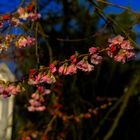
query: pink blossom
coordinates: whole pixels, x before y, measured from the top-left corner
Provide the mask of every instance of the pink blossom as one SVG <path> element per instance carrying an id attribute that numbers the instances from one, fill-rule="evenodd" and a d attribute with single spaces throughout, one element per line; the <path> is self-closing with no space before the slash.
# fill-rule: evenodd
<path id="1" fill-rule="evenodd" d="M 35 111 L 35 107 L 33 106 L 28 106 L 27 110 L 28 108 L 28 111 L 33 112 Z"/>
<path id="2" fill-rule="evenodd" d="M 37 89 L 41 94 L 43 94 L 45 90 L 45 87 L 43 86 L 38 86 Z"/>
<path id="3" fill-rule="evenodd" d="M 0 87 L 0 93 L 1 93 L 3 97 L 7 97 L 11 95 L 17 95 L 20 91 L 21 93 L 21 87 L 19 85 L 15 86 L 11 84 L 7 85 L 1 84 Z"/>
<path id="4" fill-rule="evenodd" d="M 48 77 L 44 72 L 43 74 L 39 73 L 35 78 L 35 80 L 38 84 L 41 83 L 46 82 L 48 78 Z"/>
<path id="5" fill-rule="evenodd" d="M 9 93 L 5 90 L 1 93 L 4 98 L 8 97 L 9 95 Z"/>
<path id="6" fill-rule="evenodd" d="M 10 94 L 16 95 L 18 92 L 16 87 L 12 85 L 9 85 L 7 89 L 7 92 L 12 93 Z"/>
<path id="7" fill-rule="evenodd" d="M 51 73 L 46 74 L 44 73 L 39 73 L 34 79 L 31 75 L 28 82 L 28 84 L 33 85 L 35 85 L 43 83 L 51 84 L 56 82 L 56 80 L 53 74 Z"/>
<path id="8" fill-rule="evenodd" d="M 126 56 L 128 60 L 134 58 L 135 56 L 135 52 L 133 50 L 129 50 L 126 52 Z"/>
<path id="9" fill-rule="evenodd" d="M 42 16 L 40 14 L 36 13 L 29 13 L 28 18 L 30 18 L 32 22 L 33 21 L 34 21 L 40 18 Z"/>
<path id="10" fill-rule="evenodd" d="M 103 58 L 101 58 L 103 57 L 96 54 L 93 54 L 91 57 L 91 63 L 96 65 L 101 63 Z"/>
<path id="11" fill-rule="evenodd" d="M 43 111 L 47 108 L 44 106 L 38 106 L 40 107 L 36 107 L 35 110 L 38 111 Z"/>
<path id="12" fill-rule="evenodd" d="M 39 84 L 45 82 L 47 78 L 46 79 L 46 75 L 40 73 L 34 78 L 30 78 L 29 81 L 32 85 L 37 84 Z"/>
<path id="13" fill-rule="evenodd" d="M 49 89 L 47 89 L 43 86 L 38 86 L 37 89 L 39 92 L 39 94 L 40 92 L 42 96 L 43 94 L 43 96 L 47 94 L 50 94 L 51 92 L 51 90 Z"/>
<path id="14" fill-rule="evenodd" d="M 20 37 L 17 41 L 16 43 L 16 47 L 22 48 L 20 47 L 26 47 L 27 43 L 27 39 L 25 37 Z"/>
<path id="15" fill-rule="evenodd" d="M 54 64 L 52 64 L 54 63 L 50 64 L 49 68 L 52 73 L 55 73 L 56 72 L 56 68 Z"/>
<path id="16" fill-rule="evenodd" d="M 42 16 L 40 14 L 31 12 L 28 13 L 24 8 L 20 7 L 19 7 L 17 11 L 19 14 L 19 18 L 26 20 L 29 19 L 32 21 L 34 21 L 40 18 Z"/>
<path id="17" fill-rule="evenodd" d="M 130 43 L 130 41 L 126 40 L 124 40 L 121 44 L 121 48 L 124 49 L 128 49 L 126 50 L 132 49 L 132 47 Z"/>
<path id="18" fill-rule="evenodd" d="M 131 45 L 130 41 L 128 40 L 124 40 L 124 39 L 123 37 L 119 35 L 120 36 L 118 36 L 114 38 L 109 40 L 109 48 L 107 49 L 107 53 L 110 57 L 114 57 L 114 60 L 120 62 L 125 63 L 127 59 L 128 60 L 132 58 L 134 58 L 135 54 L 134 49 Z"/>
<path id="19" fill-rule="evenodd" d="M 34 45 L 35 41 L 35 38 L 29 36 L 27 37 L 21 36 L 16 42 L 15 44 L 17 48 L 18 46 L 20 48 L 29 46 Z"/>
<path id="20" fill-rule="evenodd" d="M 62 75 L 67 75 L 67 67 L 64 63 L 64 65 L 60 66 L 58 70 L 59 74 Z"/>
<path id="21" fill-rule="evenodd" d="M 19 14 L 20 15 L 25 13 L 25 12 L 24 8 L 20 7 L 19 7 L 17 11 Z"/>
<path id="22" fill-rule="evenodd" d="M 29 15 L 25 10 L 23 7 L 19 7 L 17 11 L 19 14 L 19 18 L 26 20 L 29 16 Z"/>
<path id="23" fill-rule="evenodd" d="M 35 93 L 33 93 L 31 97 L 36 100 L 39 99 L 39 94 Z"/>
<path id="24" fill-rule="evenodd" d="M 129 60 L 135 57 L 135 54 L 133 50 L 120 50 L 119 53 L 114 56 L 114 60 L 120 62 L 125 63 L 127 59 L 128 60 Z"/>
<path id="25" fill-rule="evenodd" d="M 126 57 L 124 55 L 118 54 L 114 56 L 114 60 L 120 62 L 125 63 L 126 59 Z"/>
<path id="26" fill-rule="evenodd" d="M 93 47 L 89 48 L 90 55 L 91 54 L 95 54 L 97 52 L 97 48 Z"/>
<path id="27" fill-rule="evenodd" d="M 32 76 L 36 74 L 37 72 L 38 71 L 34 69 L 30 69 L 29 71 L 29 75 Z"/>
<path id="28" fill-rule="evenodd" d="M 31 105 L 32 106 L 36 107 L 34 106 L 40 106 L 42 104 L 38 101 L 33 99 L 30 99 L 29 102 Z"/>
<path id="29" fill-rule="evenodd" d="M 47 74 L 48 77 L 47 78 L 47 84 L 52 84 L 56 82 L 56 80 L 53 74 L 51 73 Z"/>
<path id="30" fill-rule="evenodd" d="M 40 72 L 34 79 L 35 81 L 40 82 L 42 77 L 42 74 Z"/>
<path id="31" fill-rule="evenodd" d="M 124 39 L 125 38 L 120 35 L 119 35 L 113 38 L 108 40 L 109 43 L 111 43 L 111 45 L 121 44 L 123 41 Z"/>
<path id="32" fill-rule="evenodd" d="M 111 45 L 109 45 L 109 48 L 107 50 L 108 57 L 109 56 L 112 58 L 114 54 L 115 50 L 116 52 L 116 47 Z"/>
<path id="33" fill-rule="evenodd" d="M 29 100 L 30 106 L 28 106 L 28 111 L 32 112 L 37 111 L 43 111 L 47 108 L 45 106 L 40 103 L 45 101 L 44 100 L 42 96 L 39 100 L 31 99 Z M 43 100 L 42 101 L 42 99 L 43 99 Z"/>
<path id="34" fill-rule="evenodd" d="M 71 65 L 67 67 L 67 73 L 65 74 L 71 75 L 76 73 L 77 72 L 77 68 L 76 65 L 72 64 Z"/>
<path id="35" fill-rule="evenodd" d="M 50 89 L 46 89 L 44 93 L 45 94 L 50 94 L 51 92 L 51 90 Z"/>
<path id="36" fill-rule="evenodd" d="M 45 89 L 44 92 L 40 93 L 44 96 L 45 95 L 47 95 L 51 93 L 51 90 L 49 89 Z"/>
<path id="37" fill-rule="evenodd" d="M 27 20 L 29 16 L 29 15 L 26 11 L 25 13 L 20 15 L 19 18 L 24 19 L 22 20 Z"/>
<path id="38" fill-rule="evenodd" d="M 38 83 L 39 82 L 35 81 L 35 78 L 29 78 L 28 83 L 30 85 L 37 85 Z"/>
<path id="39" fill-rule="evenodd" d="M 73 56 L 70 56 L 70 60 L 72 61 L 72 64 L 75 64 L 77 60 L 76 56 L 75 55 L 71 55 Z"/>
<path id="40" fill-rule="evenodd" d="M 28 111 L 34 112 L 35 111 L 42 111 L 46 109 L 47 108 L 43 105 L 41 104 L 45 101 L 43 96 L 46 94 L 48 94 L 50 91 L 49 92 L 47 88 L 46 90 L 44 86 L 38 86 L 37 89 L 36 93 L 33 93 L 31 97 L 32 97 L 29 101 L 30 106 L 28 106 Z M 41 95 L 42 96 L 39 95 L 40 93 Z"/>
<path id="41" fill-rule="evenodd" d="M 27 43 L 26 44 L 27 46 L 31 46 L 35 44 L 35 38 L 28 36 L 27 39 Z"/>
<path id="42" fill-rule="evenodd" d="M 77 63 L 76 67 L 81 70 L 84 71 L 88 71 L 89 72 L 93 70 L 94 68 L 94 66 L 89 64 L 87 61 L 83 60 L 81 60 L 81 61 Z"/>

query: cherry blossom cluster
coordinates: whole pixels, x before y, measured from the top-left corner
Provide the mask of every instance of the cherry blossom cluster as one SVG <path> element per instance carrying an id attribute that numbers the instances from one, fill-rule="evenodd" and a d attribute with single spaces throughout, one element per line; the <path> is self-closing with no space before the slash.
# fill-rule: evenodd
<path id="1" fill-rule="evenodd" d="M 44 69 L 43 71 L 41 67 L 41 72 L 36 71 L 38 70 L 32 69 L 31 68 L 29 75 L 29 79 L 28 84 L 31 85 L 36 85 L 44 83 L 48 84 L 52 84 L 56 82 L 56 80 L 53 74 L 49 68 L 47 72 L 45 72 Z"/>
<path id="2" fill-rule="evenodd" d="M 44 96 L 47 94 L 50 94 L 51 92 L 51 90 L 49 89 L 47 89 L 43 86 L 37 86 L 37 88 L 36 92 L 32 94 L 31 99 L 29 101 L 30 106 L 28 106 L 28 111 L 34 112 L 35 111 L 43 111 L 47 108 L 42 104 L 45 102 Z"/>
<path id="3" fill-rule="evenodd" d="M 28 20 L 34 21 L 40 18 L 42 16 L 38 13 L 35 12 L 37 11 L 33 11 L 33 6 L 31 5 L 30 4 L 27 8 L 19 7 L 17 11 L 17 12 L 19 15 L 19 19 Z"/>
<path id="4" fill-rule="evenodd" d="M 45 84 L 54 84 L 56 81 L 56 75 L 72 75 L 76 73 L 78 69 L 83 71 L 88 72 L 92 71 L 94 68 L 93 64 L 94 65 L 100 64 L 102 60 L 102 57 L 98 54 L 98 50 L 94 47 L 91 47 L 89 50 L 89 54 L 87 54 L 78 62 L 79 57 L 81 57 L 76 53 L 70 57 L 71 58 L 62 64 L 59 64 L 59 61 L 56 65 L 53 63 L 48 67 L 43 67 L 42 65 L 38 71 L 34 69 L 31 69 L 29 73 L 29 77 L 28 84 L 36 87 L 37 89 L 35 93 L 33 94 L 32 95 L 32 99 L 29 100 L 30 105 L 28 108 L 29 111 L 41 111 L 45 110 L 45 106 L 42 106 L 41 102 L 44 102 L 43 97 L 45 95 L 50 93 L 49 89 L 47 89 L 45 88 Z M 90 64 L 89 62 L 90 60 Z"/>
<path id="5" fill-rule="evenodd" d="M 6 26 L 12 27 L 16 27 L 20 26 L 24 28 L 21 29 L 23 29 L 25 28 L 21 25 L 26 25 L 24 24 L 29 22 L 27 21 L 29 21 L 33 22 L 37 20 L 42 16 L 36 12 L 34 4 L 31 3 L 30 5 L 24 8 L 23 7 L 19 7 L 15 13 L 11 14 L 9 13 L 0 17 L 0 29 L 3 33 L 3 29 L 8 28 L 8 30 L 11 29 Z M 30 36 L 24 35 L 26 34 L 18 36 L 14 34 L 7 34 L 5 35 L 1 34 L 0 39 L 0 52 L 3 51 L 7 50 L 12 45 L 14 45 L 19 48 L 23 48 L 34 45 L 35 43 L 35 38 Z"/>
<path id="6" fill-rule="evenodd" d="M 71 56 L 70 59 L 70 64 L 67 62 L 62 65 L 58 68 L 58 73 L 61 75 L 71 75 L 76 73 L 77 71 L 77 69 L 87 72 L 89 72 L 93 70 L 94 70 L 94 65 L 100 64 L 102 61 L 102 56 L 99 55 L 97 48 L 93 47 L 89 48 L 89 54 L 87 54 L 79 61 L 78 62 L 80 56 L 76 53 L 76 54 Z"/>
<path id="7" fill-rule="evenodd" d="M 107 49 L 107 53 L 110 57 L 114 59 L 114 61 L 116 61 L 124 63 L 128 60 L 129 60 L 135 57 L 134 47 L 132 47 L 130 41 L 128 40 L 124 40 L 124 36 L 123 38 L 121 35 L 119 35 L 113 38 L 108 40 L 109 44 L 109 47 Z"/>
<path id="8" fill-rule="evenodd" d="M 7 85 L 3 83 L 1 83 L 0 86 L 0 93 L 4 98 L 8 97 L 12 95 L 16 95 L 22 92 L 23 91 L 23 87 L 22 89 L 21 85 L 18 84 L 18 85 L 11 84 Z"/>
<path id="9" fill-rule="evenodd" d="M 13 45 L 17 47 L 18 48 L 24 48 L 29 46 L 33 46 L 35 43 L 35 38 L 30 36 L 25 35 L 25 34 L 18 36 L 14 34 L 7 34 L 4 36 L 0 36 L 0 40 L 1 38 L 0 43 L 0 52 L 5 51 L 7 51 L 8 47 L 9 49 L 11 45 Z"/>
<path id="10" fill-rule="evenodd" d="M 33 37 L 23 35 L 19 37 L 15 42 L 15 46 L 18 48 L 23 48 L 27 47 L 32 46 L 35 44 L 35 38 Z"/>
<path id="11" fill-rule="evenodd" d="M 36 92 L 32 94 L 31 99 L 29 101 L 30 107 L 29 105 L 28 110 L 32 112 L 35 111 L 42 111 L 46 109 L 46 108 L 43 104 L 45 101 L 44 97 L 46 94 L 50 94 L 51 92 L 51 90 L 50 89 L 46 89 L 44 85 L 45 84 L 52 84 L 56 82 L 56 80 L 53 74 L 49 68 L 47 73 L 44 72 L 44 68 L 41 68 L 42 71 L 40 72 L 38 72 L 35 70 L 34 69 L 30 70 L 29 79 L 28 84 L 36 87 L 37 88 Z"/>
<path id="12" fill-rule="evenodd" d="M 95 118 L 99 115 L 100 115 L 100 113 L 106 109 L 107 109 L 112 106 L 112 104 L 117 100 L 115 97 L 115 99 L 111 97 L 111 98 L 98 97 L 97 96 L 96 101 L 99 105 L 96 107 L 92 107 L 87 109 L 87 111 L 79 113 L 80 114 L 69 114 L 69 115 L 63 111 L 62 111 L 64 106 L 62 104 L 58 103 L 53 104 L 47 108 L 47 112 L 52 116 L 56 116 L 56 118 L 58 118 L 62 120 L 64 127 L 65 128 L 69 123 L 69 122 L 73 121 L 77 123 L 79 123 L 83 120 L 86 119 L 86 120 L 90 119 Z M 22 140 L 29 140 L 33 138 L 34 139 L 45 137 L 43 135 L 44 131 L 40 132 L 37 131 L 39 130 L 32 129 L 32 127 L 35 127 L 33 126 L 32 125 L 30 129 L 29 127 L 29 129 L 25 131 L 26 130 L 21 130 L 19 131 L 22 138 Z M 53 130 L 53 122 L 49 127 L 49 132 Z M 65 136 L 65 132 L 62 132 L 60 133 L 64 133 Z M 60 134 L 59 132 L 58 135 Z"/>
<path id="13" fill-rule="evenodd" d="M 36 94 L 39 96 L 40 95 L 42 96 L 43 94 L 46 95 L 48 90 L 49 89 L 46 89 L 44 84 L 55 84 L 57 80 L 56 81 L 57 78 L 56 77 L 63 75 L 72 75 L 77 73 L 79 69 L 80 70 L 86 72 L 90 72 L 94 70 L 94 67 L 102 62 L 103 58 L 100 54 L 102 52 L 107 52 L 107 53 L 109 56 L 114 58 L 114 61 L 116 61 L 124 63 L 135 56 L 134 48 L 133 48 L 128 40 L 124 40 L 124 39 L 125 38 L 120 35 L 119 35 L 114 38 L 110 39 L 109 40 L 109 47 L 103 50 L 100 50 L 94 47 L 89 48 L 89 53 L 80 55 L 76 52 L 75 54 L 71 55 L 69 59 L 67 59 L 64 61 L 63 62 L 55 61 L 48 67 L 41 66 L 39 70 L 38 71 L 34 69 L 30 70 L 28 82 L 28 84 L 32 85 L 37 87 L 37 92 L 42 94 L 40 94 Z M 45 107 L 41 107 L 44 109 L 35 109 L 36 106 L 40 106 L 40 102 L 38 100 L 39 98 L 37 99 L 31 99 L 30 104 L 31 106 L 27 109 L 30 111 L 36 111 L 45 110 Z M 38 90 L 40 89 L 41 91 Z"/>
<path id="14" fill-rule="evenodd" d="M 15 37 L 16 36 L 8 34 L 4 37 L 5 36 L 0 36 L 0 52 L 7 50 L 9 47 L 10 49 L 10 45 Z"/>
<path id="15" fill-rule="evenodd" d="M 22 25 L 24 23 L 26 22 L 24 21 L 33 21 L 31 22 L 38 20 L 41 16 L 40 14 L 36 12 L 33 4 L 30 4 L 30 5 L 24 8 L 23 7 L 19 7 L 15 13 L 11 14 L 9 13 L 1 16 L 0 19 L 0 29 L 4 27 L 4 23 L 6 22 L 10 25 L 8 26 L 16 27 Z"/>
<path id="16" fill-rule="evenodd" d="M 114 61 L 118 61 L 124 63 L 135 56 L 134 48 L 133 48 L 128 40 L 124 40 L 124 39 L 125 38 L 120 35 L 117 36 L 111 39 L 109 39 L 109 45 L 106 49 L 100 50 L 95 47 L 93 47 L 89 48 L 89 52 L 86 54 L 81 54 L 81 55 L 77 52 L 64 61 L 60 62 L 61 61 L 55 61 L 48 66 L 50 67 L 40 66 L 39 70 L 33 69 L 30 70 L 28 80 L 28 84 L 35 87 L 36 89 L 35 93 L 33 93 L 30 100 L 29 99 L 29 104 L 30 104 L 28 108 L 29 111 L 42 111 L 46 109 L 45 105 L 44 107 L 45 100 L 44 98 L 46 94 L 50 94 L 51 90 L 45 87 L 48 85 L 56 84 L 56 82 L 59 77 L 59 76 L 66 75 L 71 75 L 75 74 L 80 70 L 86 72 L 90 72 L 94 70 L 94 67 L 102 62 L 103 58 L 101 55 L 101 52 L 106 52 L 109 56 L 114 58 Z M 8 97 L 9 95 L 14 94 L 15 95 L 20 92 L 18 85 L 16 88 L 12 83 L 12 85 L 7 85 L 1 84 L 0 87 L 0 92 L 4 97 Z M 15 46 L 19 48 L 29 46 L 34 44 L 35 39 L 31 37 L 22 35 L 18 37 L 15 42 Z M 2 44 L 6 46 L 7 44 L 13 42 L 11 41 L 16 39 L 14 35 L 6 35 L 5 39 L 2 38 L 1 44 Z M 7 48 L 2 46 L 3 50 Z"/>
<path id="17" fill-rule="evenodd" d="M 13 16 L 14 15 L 6 14 L 8 15 L 4 15 L 1 17 L 0 24 L 0 29 L 4 28 L 5 27 L 5 23 L 9 23 L 7 24 L 12 27 L 17 27 L 21 25 L 22 25 L 22 23 L 18 18 Z"/>

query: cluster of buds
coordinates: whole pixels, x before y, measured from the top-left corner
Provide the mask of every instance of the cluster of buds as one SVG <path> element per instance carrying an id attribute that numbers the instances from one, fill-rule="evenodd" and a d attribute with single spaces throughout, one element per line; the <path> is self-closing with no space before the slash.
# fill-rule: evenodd
<path id="1" fill-rule="evenodd" d="M 15 46 L 18 48 L 24 48 L 29 46 L 33 46 L 35 43 L 35 38 L 33 37 L 22 35 L 20 37 L 19 36 L 15 42 Z"/>
<path id="2" fill-rule="evenodd" d="M 98 54 L 98 50 L 94 47 L 90 47 L 92 48 L 89 48 L 89 54 L 86 54 L 78 63 L 78 58 L 80 57 L 76 52 L 76 54 L 71 56 L 70 59 L 71 63 L 69 66 L 67 62 L 63 64 L 63 65 L 59 67 L 58 71 L 60 75 L 71 75 L 76 73 L 77 71 L 77 69 L 79 69 L 86 72 L 90 72 L 90 71 L 94 70 L 94 65 L 100 64 L 102 61 L 102 57 Z"/>
<path id="3" fill-rule="evenodd" d="M 107 53 L 110 57 L 114 58 L 114 61 L 116 61 L 124 63 L 128 60 L 129 60 L 135 57 L 135 54 L 134 49 L 131 45 L 131 44 L 129 40 L 125 40 L 123 39 L 125 38 L 120 35 L 117 36 L 113 38 L 108 40 L 109 44 L 110 43 L 108 48 L 107 49 Z"/>
<path id="4" fill-rule="evenodd" d="M 14 27 L 18 27 L 17 26 L 22 25 L 22 22 L 29 20 L 27 21 L 34 21 L 38 20 L 41 16 L 40 14 L 36 12 L 33 4 L 30 4 L 30 5 L 24 8 L 23 7 L 19 7 L 16 12 L 15 12 L 11 14 L 9 13 L 1 16 L 0 19 L 0 28 L 3 28 L 4 26 L 5 21 L 6 21 L 8 22 L 10 26 Z"/>
<path id="5" fill-rule="evenodd" d="M 46 94 L 50 94 L 51 92 L 51 90 L 47 89 L 43 86 L 37 86 L 37 88 L 36 92 L 32 94 L 31 99 L 29 101 L 30 106 L 28 106 L 28 111 L 32 112 L 37 111 L 43 111 L 47 108 L 43 105 L 42 105 L 45 101 L 44 97 Z"/>
<path id="6" fill-rule="evenodd" d="M 104 103 L 100 103 L 101 104 L 97 107 L 93 108 L 89 108 L 85 113 L 75 114 L 68 115 L 64 112 L 61 111 L 61 108 L 64 106 L 61 104 L 55 104 L 52 109 L 48 109 L 48 112 L 52 115 L 58 116 L 57 117 L 62 119 L 64 123 L 71 121 L 69 120 L 74 120 L 76 122 L 81 122 L 83 118 L 84 119 L 89 119 L 93 117 L 93 116 L 97 116 L 100 112 L 108 108 L 112 105 L 113 100 L 114 102 L 113 98 L 111 98 L 108 100 L 105 99 Z M 97 101 L 99 102 L 99 100 Z"/>
<path id="7" fill-rule="evenodd" d="M 39 73 L 34 69 L 32 69 L 31 71 L 30 69 L 29 78 L 28 84 L 31 85 L 37 85 L 45 83 L 48 84 L 52 84 L 56 82 L 56 80 L 53 74 L 49 69 L 48 72 L 44 72 L 43 70 L 43 72 L 39 72 Z"/>
<path id="8" fill-rule="evenodd" d="M 4 84 L 0 84 L 0 93 L 4 98 L 8 97 L 12 95 L 16 95 L 23 91 L 22 87 L 18 84 L 19 85 L 9 84 L 9 85 L 2 83 Z"/>
<path id="9" fill-rule="evenodd" d="M 34 69 L 30 70 L 29 77 L 29 81 L 27 82 L 31 85 L 36 85 L 44 83 L 48 84 L 52 84 L 56 82 L 56 78 L 55 78 L 54 74 L 57 73 L 60 75 L 72 75 L 76 73 L 77 73 L 77 69 L 79 69 L 83 71 L 88 72 L 92 71 L 94 69 L 94 65 L 100 64 L 102 62 L 102 58 L 99 54 L 97 49 L 95 47 L 91 47 L 89 50 L 89 54 L 85 54 L 83 58 L 78 63 L 78 59 L 82 56 L 79 56 L 77 53 L 69 57 L 71 58 L 65 62 L 61 65 L 61 63 L 57 63 L 56 66 L 53 62 L 49 67 L 40 68 L 39 71 L 41 72 L 38 72 Z"/>
<path id="10" fill-rule="evenodd" d="M 22 28 L 23 23 L 27 22 L 28 21 L 35 21 L 37 20 L 42 16 L 36 12 L 34 6 L 34 5 L 32 2 L 30 5 L 24 8 L 23 7 L 19 7 L 16 12 L 11 14 L 9 13 L 1 16 L 0 19 L 0 28 L 1 30 L 5 28 L 6 27 L 7 29 L 8 25 L 10 27 L 16 27 L 21 26 Z M 2 39 L 2 41 L 0 43 L 0 52 L 3 51 L 7 50 L 11 45 L 11 41 L 16 47 L 21 48 L 34 45 L 35 43 L 35 38 L 28 36 L 24 35 L 20 35 L 20 36 L 15 38 L 16 35 L 11 35 L 13 34 L 9 35 L 9 33 L 8 35 L 4 35 L 0 36 L 0 39 L 3 38 L 4 38 L 4 40 Z M 10 43 L 6 38 L 9 36 L 10 39 Z M 22 29 L 24 29 L 23 27 Z"/>
<path id="11" fill-rule="evenodd" d="M 19 15 L 19 19 L 28 20 L 34 21 L 40 18 L 42 16 L 38 13 L 35 12 L 37 11 L 33 11 L 33 6 L 31 5 L 30 4 L 27 8 L 19 7 L 17 11 L 17 12 Z"/>
<path id="12" fill-rule="evenodd" d="M 37 111 L 43 111 L 47 108 L 43 105 L 42 105 L 45 101 L 44 96 L 51 93 L 51 90 L 50 89 L 46 89 L 45 85 L 43 84 L 52 84 L 56 82 L 56 80 L 52 72 L 50 71 L 52 70 L 48 70 L 48 72 L 44 72 L 44 69 L 43 72 L 38 73 L 40 72 L 38 72 L 34 69 L 33 69 L 31 70 L 30 71 L 28 83 L 30 85 L 32 85 L 36 87 L 37 88 L 36 92 L 31 95 L 31 99 L 29 101 L 30 106 L 28 106 L 28 111 L 32 112 Z"/>
<path id="13" fill-rule="evenodd" d="M 0 44 L 0 52 L 5 51 L 7 51 L 8 47 L 9 49 L 11 45 L 13 45 L 17 47 L 18 48 L 24 48 L 29 46 L 33 46 L 35 43 L 35 38 L 33 37 L 28 36 L 24 35 L 16 36 L 18 35 L 12 34 L 8 34 L 4 36 L 0 36 L 0 41 L 1 39 Z"/>
<path id="14" fill-rule="evenodd" d="M 7 50 L 9 47 L 10 49 L 10 46 L 13 41 L 15 37 L 15 35 L 12 35 L 8 34 L 4 37 L 5 36 L 0 36 L 0 52 Z"/>

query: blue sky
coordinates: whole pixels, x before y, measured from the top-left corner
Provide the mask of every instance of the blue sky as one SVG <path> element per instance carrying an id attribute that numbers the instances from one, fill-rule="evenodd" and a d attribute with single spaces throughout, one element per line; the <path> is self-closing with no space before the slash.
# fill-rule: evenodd
<path id="1" fill-rule="evenodd" d="M 11 12 L 17 8 L 20 3 L 20 0 L 0 0 L 0 13 L 2 13 Z"/>
<path id="2" fill-rule="evenodd" d="M 7 11 L 11 12 L 12 11 L 20 4 L 21 0 L 1 0 L 0 3 L 0 13 L 9 12 Z M 110 2 L 124 6 L 125 6 L 129 7 L 128 6 L 134 10 L 135 11 L 140 11 L 140 0 L 107 0 Z M 110 12 L 117 12 L 121 11 L 121 9 L 113 7 L 114 6 L 109 6 L 107 11 Z M 54 1 L 55 0 L 51 0 L 50 3 L 51 3 L 50 6 L 52 6 L 47 8 L 51 9 L 50 8 L 55 10 L 56 9 L 58 8 L 59 10 L 59 7 L 57 7 Z M 41 2 L 39 0 L 40 4 L 42 2 L 42 3 L 44 2 L 45 4 L 45 1 L 47 2 L 48 0 L 42 0 L 41 1 Z M 87 0 L 80 0 L 80 2 L 81 4 L 85 2 Z"/>
<path id="3" fill-rule="evenodd" d="M 109 2 L 123 6 L 125 6 L 131 8 L 133 11 L 140 12 L 140 0 L 108 0 L 108 2 Z M 108 13 L 117 12 L 122 12 L 123 10 L 119 8 L 117 8 L 113 6 L 108 6 L 108 8 L 106 8 L 106 12 Z"/>

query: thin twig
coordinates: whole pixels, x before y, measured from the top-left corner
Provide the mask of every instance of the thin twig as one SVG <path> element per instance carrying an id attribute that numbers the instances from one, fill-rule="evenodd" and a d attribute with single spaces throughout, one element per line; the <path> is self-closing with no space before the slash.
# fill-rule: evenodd
<path id="1" fill-rule="evenodd" d="M 111 108 L 104 117 L 99 123 L 98 126 L 94 131 L 93 136 L 92 134 L 92 139 L 94 139 L 98 133 L 105 122 L 108 118 L 111 113 L 118 107 L 123 100 L 124 98 L 124 94 Z"/>
<path id="2" fill-rule="evenodd" d="M 126 10 L 132 10 L 128 8 L 120 5 L 109 2 L 101 0 L 97 0 L 95 1 L 99 2 L 109 5 L 114 6 L 118 8 L 120 8 Z"/>
<path id="3" fill-rule="evenodd" d="M 40 33 L 42 33 L 42 36 L 45 42 L 48 49 L 50 62 L 51 63 L 53 59 L 53 52 L 48 40 L 48 35 L 46 35 L 43 29 L 41 24 L 39 22 L 39 28 L 40 26 L 39 30 L 40 28 Z"/>
<path id="4" fill-rule="evenodd" d="M 56 115 L 54 115 L 48 124 L 46 130 L 45 129 L 45 134 L 46 136 L 49 131 L 52 125 L 56 118 Z"/>
<path id="5" fill-rule="evenodd" d="M 36 55 L 37 63 L 37 67 L 38 67 L 40 62 L 39 58 L 39 54 L 38 50 L 39 52 L 38 42 L 37 37 L 38 39 L 37 29 L 38 31 L 38 23 L 36 23 L 36 35 L 35 33 L 36 43 L 35 45 L 36 49 Z"/>
<path id="6" fill-rule="evenodd" d="M 58 37 L 54 38 L 50 38 L 50 36 L 45 34 L 42 30 L 40 30 L 42 31 L 38 30 L 38 33 L 44 37 L 44 38 L 49 39 L 56 40 L 60 42 L 69 42 L 67 43 L 72 42 L 80 42 L 89 40 L 91 38 L 97 37 L 96 36 L 104 31 L 108 25 L 108 23 L 106 23 L 102 28 L 95 33 L 91 35 L 84 38 L 68 39 L 60 38 Z"/>

